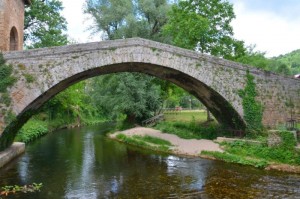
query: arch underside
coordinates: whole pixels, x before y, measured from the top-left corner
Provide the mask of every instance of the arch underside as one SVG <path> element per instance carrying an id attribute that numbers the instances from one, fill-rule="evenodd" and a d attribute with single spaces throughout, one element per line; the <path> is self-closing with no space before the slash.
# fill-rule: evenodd
<path id="1" fill-rule="evenodd" d="M 62 81 L 54 86 L 37 98 L 22 111 L 13 122 L 10 123 L 5 129 L 0 139 L 0 151 L 4 149 L 11 144 L 17 132 L 30 117 L 37 112 L 42 105 L 57 94 L 72 85 L 80 81 L 93 77 L 106 74 L 121 72 L 139 72 L 160 78 L 171 82 L 179 86 L 200 100 L 216 118 L 218 122 L 226 126 L 231 129 L 245 129 L 245 124 L 242 118 L 227 100 L 218 93 L 200 81 L 182 72 L 166 67 L 144 63 L 121 63 L 123 64 L 118 64 L 103 66 L 96 68 L 90 69 L 72 76 Z"/>

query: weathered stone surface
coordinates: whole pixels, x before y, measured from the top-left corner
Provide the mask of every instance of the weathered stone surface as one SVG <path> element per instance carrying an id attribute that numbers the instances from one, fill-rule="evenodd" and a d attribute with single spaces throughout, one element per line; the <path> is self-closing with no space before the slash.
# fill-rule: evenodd
<path id="1" fill-rule="evenodd" d="M 24 18 L 24 0 L 1 0 L 0 3 L 0 51 L 9 51 L 10 49 L 10 34 L 12 29 L 15 28 L 17 36 L 16 37 L 17 41 L 16 49 L 13 50 L 22 50 L 23 48 L 23 40 Z M 27 0 L 25 4 L 28 4 Z"/>
<path id="2" fill-rule="evenodd" d="M 269 147 L 272 147 L 280 145 L 282 142 L 282 141 L 281 137 L 279 133 L 281 132 L 276 130 L 272 130 L 268 132 L 268 136 L 267 143 Z"/>
<path id="3" fill-rule="evenodd" d="M 5 150 L 1 152 L 0 153 L 0 168 L 2 167 L 13 159 L 20 155 L 20 154 L 24 153 L 25 149 L 25 143 L 17 142 L 15 142 L 15 143 Z"/>
<path id="4" fill-rule="evenodd" d="M 290 109 L 288 105 L 291 100 L 294 104 L 294 111 L 300 113 L 300 80 L 267 72 L 233 62 L 164 44 L 143 39 L 135 38 L 73 45 L 66 46 L 5 53 L 4 56 L 8 63 L 14 65 L 14 74 L 18 80 L 9 91 L 12 101 L 10 108 L 0 103 L 0 108 L 4 114 L 0 115 L 0 124 L 2 121 L 2 131 L 15 133 L 30 116 L 36 110 L 45 102 L 62 90 L 77 82 L 91 77 L 110 73 L 123 72 L 139 72 L 155 76 L 173 82 L 197 97 L 212 113 L 218 121 L 229 126 L 234 129 L 244 127 L 242 100 L 238 94 L 239 90 L 244 89 L 246 82 L 245 76 L 247 69 L 254 76 L 258 94 L 257 100 L 261 102 L 264 108 L 263 123 L 268 126 L 273 126 L 284 122 L 289 116 Z M 6 124 L 4 118 L 10 109 L 17 117 L 14 123 Z M 31 83 L 26 82 L 24 74 L 33 76 L 35 81 Z"/>

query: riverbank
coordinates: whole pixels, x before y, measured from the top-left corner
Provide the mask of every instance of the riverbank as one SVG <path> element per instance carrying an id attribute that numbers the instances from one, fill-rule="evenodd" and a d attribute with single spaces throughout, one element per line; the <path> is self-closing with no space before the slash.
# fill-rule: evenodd
<path id="1" fill-rule="evenodd" d="M 85 120 L 79 123 L 74 121 L 70 122 L 63 122 L 63 120 L 44 121 L 38 119 L 32 118 L 22 127 L 18 133 L 15 138 L 15 141 L 20 142 L 29 143 L 43 136 L 56 130 L 63 129 L 68 128 L 66 129 L 72 128 L 89 125 L 93 125 L 101 123 L 106 122 L 106 120 Z"/>
<path id="2" fill-rule="evenodd" d="M 172 145 L 168 151 L 169 153 L 181 156 L 202 157 L 202 158 L 218 160 L 235 163 L 255 166 L 256 167 L 263 168 L 266 170 L 275 170 L 293 173 L 300 173 L 300 166 L 285 164 L 278 163 L 264 160 L 265 159 L 258 159 L 248 158 L 240 159 L 240 157 L 224 152 L 223 147 L 211 140 L 201 139 L 198 140 L 194 139 L 183 139 L 171 134 L 163 133 L 161 131 L 149 128 L 139 127 L 135 127 L 127 130 L 109 134 L 109 138 L 117 140 L 122 142 L 124 140 L 118 139 L 118 135 L 122 134 L 130 138 L 137 136 L 147 136 L 156 137 L 165 140 L 169 141 Z M 159 148 L 153 147 L 155 151 Z M 134 145 L 136 143 L 128 143 Z M 219 156 L 215 154 L 223 154 Z M 263 164 L 259 165 L 261 161 Z M 223 158 L 226 156 L 227 158 Z"/>
<path id="3" fill-rule="evenodd" d="M 157 137 L 161 139 L 169 141 L 172 145 L 172 147 L 170 147 L 170 151 L 172 154 L 188 156 L 199 157 L 199 155 L 203 150 L 210 151 L 218 152 L 222 152 L 224 151 L 220 148 L 219 144 L 213 142 L 213 141 L 205 139 L 195 140 L 197 139 L 190 139 L 188 140 L 180 138 L 176 135 L 171 134 L 163 133 L 161 131 L 149 128 L 140 127 L 136 127 L 134 128 L 112 134 L 108 134 L 110 138 L 119 140 L 117 137 L 118 134 L 123 134 L 128 137 L 137 136 L 148 136 Z"/>

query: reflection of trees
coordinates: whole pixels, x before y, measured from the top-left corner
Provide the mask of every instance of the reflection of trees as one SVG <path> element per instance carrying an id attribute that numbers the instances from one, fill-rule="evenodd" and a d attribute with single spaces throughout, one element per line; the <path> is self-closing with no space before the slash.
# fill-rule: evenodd
<path id="1" fill-rule="evenodd" d="M 209 198 L 260 198 L 258 195 L 258 189 L 256 189 L 254 185 L 260 182 L 261 175 L 256 174 L 261 173 L 256 169 L 234 165 L 231 164 L 229 169 L 229 164 L 223 163 L 210 170 L 208 173 L 207 180 L 205 186 L 205 192 Z"/>
<path id="2" fill-rule="evenodd" d="M 173 156 L 164 157 L 157 155 L 152 155 L 144 154 L 134 151 L 128 150 L 128 165 L 124 165 L 122 173 L 122 177 L 120 177 L 120 182 L 118 185 L 118 190 L 111 191 L 107 196 L 112 197 L 137 198 L 164 198 L 173 195 L 179 196 L 187 192 L 198 192 L 202 190 L 202 186 L 204 183 L 205 175 L 201 167 L 204 165 L 199 164 L 199 160 L 190 162 L 189 159 L 184 159 Z"/>
<path id="3" fill-rule="evenodd" d="M 27 153 L 19 160 L 17 164 L 6 167 L 0 170 L 0 186 L 17 184 L 22 185 L 34 182 L 41 182 L 45 185 L 40 192 L 35 195 L 22 195 L 22 199 L 29 198 L 60 198 L 64 196 L 81 196 L 87 198 L 165 198 L 169 196 L 180 197 L 184 195 L 199 197 L 198 192 L 204 192 L 206 197 L 199 198 L 269 198 L 285 196 L 296 196 L 300 194 L 299 188 L 300 184 L 299 177 L 286 174 L 277 175 L 249 167 L 244 167 L 201 159 L 180 158 L 173 156 L 166 156 L 158 155 L 148 151 L 135 149 L 105 138 L 99 128 L 87 128 L 65 130 L 50 134 L 27 147 Z M 73 193 L 68 195 L 64 193 Z"/>

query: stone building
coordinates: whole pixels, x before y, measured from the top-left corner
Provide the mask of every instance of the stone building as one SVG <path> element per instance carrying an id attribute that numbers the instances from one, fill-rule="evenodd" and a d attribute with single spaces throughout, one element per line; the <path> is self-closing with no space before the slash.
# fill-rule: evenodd
<path id="1" fill-rule="evenodd" d="M 0 0 L 0 51 L 9 51 L 22 50 L 23 48 L 23 38 L 24 32 L 23 34 L 24 24 L 24 13 L 25 5 L 30 5 L 32 1 L 28 0 Z"/>

